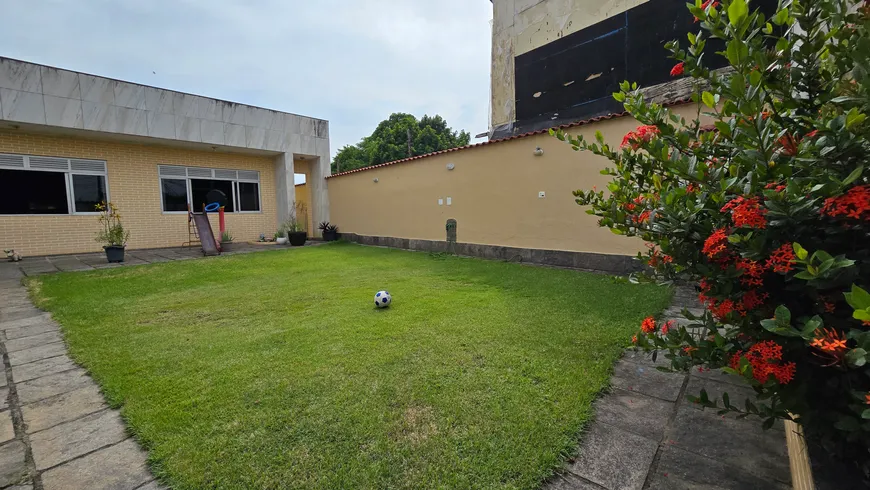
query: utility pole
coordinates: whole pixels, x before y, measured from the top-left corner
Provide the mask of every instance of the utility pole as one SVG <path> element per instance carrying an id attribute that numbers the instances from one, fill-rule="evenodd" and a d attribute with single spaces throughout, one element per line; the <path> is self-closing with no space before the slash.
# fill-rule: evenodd
<path id="1" fill-rule="evenodd" d="M 412 150 L 411 135 L 410 128 L 407 128 L 407 134 L 408 152 L 408 156 L 409 158 L 413 156 L 412 154 Z"/>

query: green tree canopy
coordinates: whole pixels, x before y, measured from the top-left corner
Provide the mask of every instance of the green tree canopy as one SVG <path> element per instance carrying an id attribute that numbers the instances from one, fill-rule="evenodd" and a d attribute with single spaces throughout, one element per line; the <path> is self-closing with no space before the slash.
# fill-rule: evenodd
<path id="1" fill-rule="evenodd" d="M 432 116 L 424 115 L 419 121 L 414 115 L 403 113 L 394 113 L 387 119 L 381 122 L 370 136 L 363 138 L 357 145 L 347 145 L 339 150 L 332 162 L 332 172 L 346 171 L 393 161 L 409 157 L 468 145 L 470 141 L 470 133 L 463 131 L 458 132 L 450 128 L 445 119 L 438 115 Z"/>

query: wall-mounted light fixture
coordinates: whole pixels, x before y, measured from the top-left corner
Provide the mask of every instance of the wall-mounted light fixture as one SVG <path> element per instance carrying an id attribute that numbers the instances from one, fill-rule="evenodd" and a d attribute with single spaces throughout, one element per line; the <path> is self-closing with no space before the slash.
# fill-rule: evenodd
<path id="1" fill-rule="evenodd" d="M 544 150 L 540 147 L 536 147 L 534 151 L 534 155 L 537 156 L 541 156 L 544 154 Z"/>
<path id="2" fill-rule="evenodd" d="M 374 183 L 378 183 L 379 181 L 379 179 L 378 178 L 374 178 L 373 181 Z"/>
<path id="3" fill-rule="evenodd" d="M 448 163 L 446 167 L 448 171 L 449 170 L 453 170 L 455 168 L 455 164 L 453 163 Z"/>

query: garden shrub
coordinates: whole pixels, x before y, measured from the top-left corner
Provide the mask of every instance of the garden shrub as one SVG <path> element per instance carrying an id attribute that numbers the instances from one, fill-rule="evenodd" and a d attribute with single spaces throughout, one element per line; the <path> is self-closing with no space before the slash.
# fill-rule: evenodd
<path id="1" fill-rule="evenodd" d="M 650 250 L 639 256 L 659 280 L 688 280 L 696 283 L 706 312 L 683 326 L 647 319 L 633 340 L 638 347 L 664 355 L 675 369 L 721 369 L 745 378 L 757 395 L 751 400 L 710 399 L 704 391 L 692 398 L 696 403 L 745 416 L 761 416 L 767 429 L 778 419 L 799 419 L 809 437 L 843 460 L 854 461 L 867 475 L 870 441 L 870 265 L 870 187 L 867 174 L 870 122 L 866 121 L 870 67 L 870 6 L 837 0 L 783 1 L 769 18 L 742 0 L 705 1 L 688 7 L 698 21 L 698 33 L 689 33 L 687 43 L 674 41 L 666 45 L 676 63 L 670 75 L 693 77 L 698 114 L 688 121 L 660 105 L 646 101 L 637 86 L 624 82 L 614 96 L 641 125 L 624 136 L 621 147 L 608 146 L 599 132 L 591 142 L 556 130 L 552 133 L 575 148 L 607 157 L 613 165 L 601 172 L 612 177 L 606 190 L 575 191 L 577 201 L 615 233 L 645 239 Z M 724 55 L 730 67 L 715 71 L 705 67 L 705 60 Z M 713 53 L 707 42 L 725 47 Z"/>

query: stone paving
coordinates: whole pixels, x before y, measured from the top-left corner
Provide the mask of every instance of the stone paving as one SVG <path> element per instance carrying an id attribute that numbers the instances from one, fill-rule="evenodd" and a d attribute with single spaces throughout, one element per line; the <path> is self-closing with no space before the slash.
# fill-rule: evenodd
<path id="1" fill-rule="evenodd" d="M 721 398 L 722 391 L 727 391 L 732 401 L 740 401 L 754 392 L 738 378 L 718 372 L 664 373 L 655 369 L 667 362 L 664 358 L 655 363 L 645 354 L 629 350 L 615 366 L 609 392 L 595 403 L 595 419 L 584 429 L 577 456 L 568 462 L 564 470 L 544 486 L 545 490 L 716 489 L 770 489 L 785 490 L 791 488 L 789 463 L 783 424 L 765 432 L 757 419 L 739 420 L 730 415 L 721 417 L 713 410 L 702 410 L 686 400 L 686 394 L 698 394 L 704 387 L 711 398 Z M 698 309 L 694 294 L 689 288 L 679 288 L 672 307 L 665 311 L 664 319 L 688 322 L 681 314 L 682 308 Z"/>

